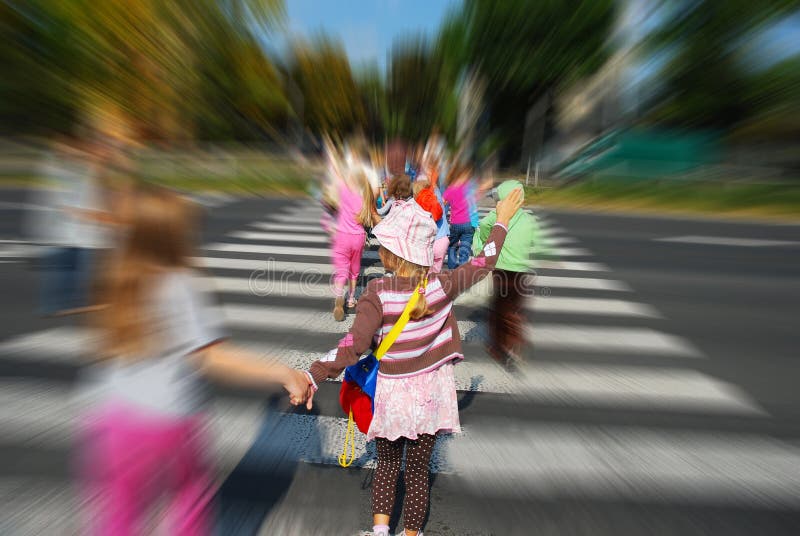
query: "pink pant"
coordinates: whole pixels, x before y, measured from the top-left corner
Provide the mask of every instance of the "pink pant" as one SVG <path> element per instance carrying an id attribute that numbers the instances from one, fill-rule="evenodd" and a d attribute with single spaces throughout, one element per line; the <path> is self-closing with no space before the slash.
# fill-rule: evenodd
<path id="1" fill-rule="evenodd" d="M 147 519 L 163 496 L 167 498 L 168 534 L 185 535 L 204 535 L 212 532 L 210 508 L 214 492 L 209 466 L 204 461 L 205 444 L 201 439 L 202 422 L 200 418 L 180 419 L 152 415 L 124 406 L 106 407 L 87 422 L 79 456 L 79 469 L 89 509 L 90 534 L 124 536 L 145 534 Z"/>
<path id="2" fill-rule="evenodd" d="M 428 273 L 440 273 L 443 263 L 443 262 L 446 257 L 449 245 L 449 238 L 445 236 L 436 240 L 433 245 L 433 251 L 434 261 Z"/>
<path id="3" fill-rule="evenodd" d="M 335 235 L 332 250 L 332 261 L 334 268 L 334 285 L 341 285 L 347 280 L 354 280 L 358 278 L 365 241 L 365 234 L 349 234 L 340 232 Z"/>

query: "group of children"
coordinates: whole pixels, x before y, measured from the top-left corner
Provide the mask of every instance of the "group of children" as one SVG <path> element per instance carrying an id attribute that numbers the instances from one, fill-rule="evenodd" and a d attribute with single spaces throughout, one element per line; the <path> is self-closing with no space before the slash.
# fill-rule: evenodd
<path id="1" fill-rule="evenodd" d="M 209 398 L 206 378 L 264 388 L 283 385 L 292 404 L 312 407 L 314 394 L 322 381 L 336 378 L 389 333 L 414 293 L 419 297 L 406 325 L 381 361 L 374 401 L 374 414 L 366 439 L 376 441 L 378 461 L 372 488 L 373 534 L 387 536 L 403 455 L 405 459 L 404 535 L 420 534 L 429 503 L 429 464 L 438 434 L 460 431 L 453 365 L 464 358 L 453 304 L 457 296 L 490 274 L 528 270 L 524 254 L 506 251 L 513 242 L 522 251 L 527 214 L 520 211 L 524 196 L 520 183 L 503 183 L 496 209 L 476 227 L 471 225 L 469 192 L 470 168 L 452 164 L 444 182 L 442 168 L 425 158 L 413 182 L 406 173 L 386 177 L 387 194 L 380 193 L 382 185 L 357 152 L 346 158 L 329 162 L 332 179 L 327 200 L 335 199 L 328 224 L 334 226 L 332 250 L 336 269 L 334 317 L 344 319 L 345 307 L 356 312 L 353 326 L 329 355 L 301 372 L 252 354 L 227 343 L 222 322 L 195 278 L 191 266 L 195 211 L 182 197 L 158 187 L 139 185 L 131 193 L 131 207 L 118 221 L 119 244 L 111 254 L 98 283 L 104 306 L 94 319 L 102 338 L 101 361 L 88 369 L 82 385 L 92 402 L 82 422 L 79 465 L 83 489 L 91 515 L 89 532 L 100 534 L 138 534 L 144 529 L 148 513 L 164 503 L 171 523 L 168 534 L 207 534 L 212 531 L 211 502 L 215 491 L 204 435 L 204 416 Z M 369 281 L 356 303 L 355 294 L 362 251 L 369 234 L 380 243 L 379 256 L 388 275 Z M 515 344 L 515 332 L 503 344 Z"/>
<path id="2" fill-rule="evenodd" d="M 407 203 L 414 203 L 427 212 L 436 226 L 432 262 L 428 273 L 435 274 L 457 268 L 482 249 L 495 216 L 490 214 L 480 221 L 478 202 L 492 185 L 492 179 L 479 180 L 473 167 L 457 158 L 447 159 L 443 141 L 434 133 L 423 148 L 411 150 L 403 143 L 396 140 L 388 144 L 385 151 L 368 151 L 363 141 L 353 140 L 341 152 L 328 140 L 325 144 L 327 171 L 321 192 L 324 208 L 323 225 L 332 236 L 332 250 L 334 301 L 333 316 L 338 321 L 344 320 L 347 311 L 354 311 L 361 258 L 371 230 L 380 220 Z M 505 366 L 514 367 L 521 361 L 524 322 L 521 312 L 524 300 L 530 293 L 530 256 L 537 233 L 536 219 L 530 214 L 522 211 L 514 220 L 513 249 L 503 255 L 494 276 L 492 304 L 489 308 L 489 353 Z M 491 193 L 498 201 L 512 189 L 523 187 L 518 181 L 507 181 Z"/>
<path id="3" fill-rule="evenodd" d="M 335 291 L 334 318 L 344 319 L 343 281 L 350 280 L 349 310 L 355 303 L 353 293 L 366 237 L 371 234 L 380 244 L 379 257 L 388 275 L 368 282 L 358 301 L 354 323 L 329 360 L 315 362 L 310 370 L 314 390 L 320 381 L 337 378 L 343 370 L 379 344 L 397 322 L 414 291 L 421 294 L 407 324 L 381 362 L 375 396 L 373 421 L 367 432 L 367 440 L 375 440 L 378 462 L 372 488 L 373 534 L 387 536 L 402 459 L 405 451 L 405 479 L 404 522 L 406 535 L 418 535 L 427 512 L 429 492 L 428 470 L 437 434 L 460 431 L 453 365 L 463 358 L 453 304 L 455 297 L 491 273 L 493 278 L 492 304 L 489 308 L 489 355 L 508 368 L 519 367 L 524 337 L 523 307 L 530 290 L 530 256 L 536 235 L 536 220 L 527 212 L 518 210 L 525 194 L 519 181 L 506 181 L 492 192 L 498 207 L 480 221 L 476 204 L 488 184 L 477 184 L 471 167 L 458 161 L 445 161 L 439 140 L 432 137 L 417 166 L 399 166 L 402 149 L 394 143 L 376 174 L 367 153 L 353 145 L 342 159 L 331 145 L 327 145 L 329 178 L 340 198 L 328 197 L 329 214 L 335 214 L 336 227 L 332 229 Z M 376 189 L 375 175 L 384 177 Z M 353 178 L 372 176 L 372 181 Z"/>

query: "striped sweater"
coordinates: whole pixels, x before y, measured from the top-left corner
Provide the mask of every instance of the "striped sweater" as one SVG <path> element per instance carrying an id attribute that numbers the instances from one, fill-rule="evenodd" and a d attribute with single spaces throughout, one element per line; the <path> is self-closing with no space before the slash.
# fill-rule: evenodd
<path id="1" fill-rule="evenodd" d="M 402 332 L 383 358 L 380 367 L 381 374 L 396 376 L 410 376 L 433 370 L 447 362 L 462 359 L 460 336 L 452 307 L 457 296 L 488 275 L 493 270 L 507 233 L 503 224 L 496 224 L 487 238 L 485 247 L 477 257 L 450 272 L 438 274 L 429 278 L 425 294 L 431 314 L 417 320 L 409 320 Z M 399 318 L 415 288 L 411 278 L 386 276 L 369 282 L 358 303 L 354 323 L 347 335 L 340 340 L 335 356 L 332 360 L 320 360 L 311 365 L 310 372 L 315 382 L 338 377 L 344 368 L 357 362 L 364 353 L 375 349 Z"/>

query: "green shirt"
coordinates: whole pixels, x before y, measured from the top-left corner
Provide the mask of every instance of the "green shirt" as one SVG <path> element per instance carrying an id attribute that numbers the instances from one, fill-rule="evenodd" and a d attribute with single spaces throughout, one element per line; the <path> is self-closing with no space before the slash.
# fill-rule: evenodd
<path id="1" fill-rule="evenodd" d="M 496 268 L 516 272 L 528 272 L 531 268 L 531 254 L 536 253 L 545 253 L 545 248 L 538 224 L 535 217 L 524 210 L 520 210 L 509 222 L 507 236 L 498 258 Z M 496 211 L 493 210 L 482 219 L 473 238 L 473 252 L 476 256 L 483 248 L 490 232 L 497 219 Z"/>

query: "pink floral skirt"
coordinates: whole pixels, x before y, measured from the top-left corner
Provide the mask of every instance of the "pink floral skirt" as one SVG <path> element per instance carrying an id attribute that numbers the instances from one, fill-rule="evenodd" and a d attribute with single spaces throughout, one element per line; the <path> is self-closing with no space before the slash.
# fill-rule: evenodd
<path id="1" fill-rule="evenodd" d="M 449 362 L 432 371 L 409 377 L 397 377 L 379 374 L 376 387 L 373 419 L 367 434 L 367 441 L 380 437 L 393 441 L 401 437 L 417 439 L 419 434 L 435 434 L 439 432 L 451 432 L 456 433 L 461 431 L 458 410 L 457 395 L 454 376 L 454 362 Z"/>

